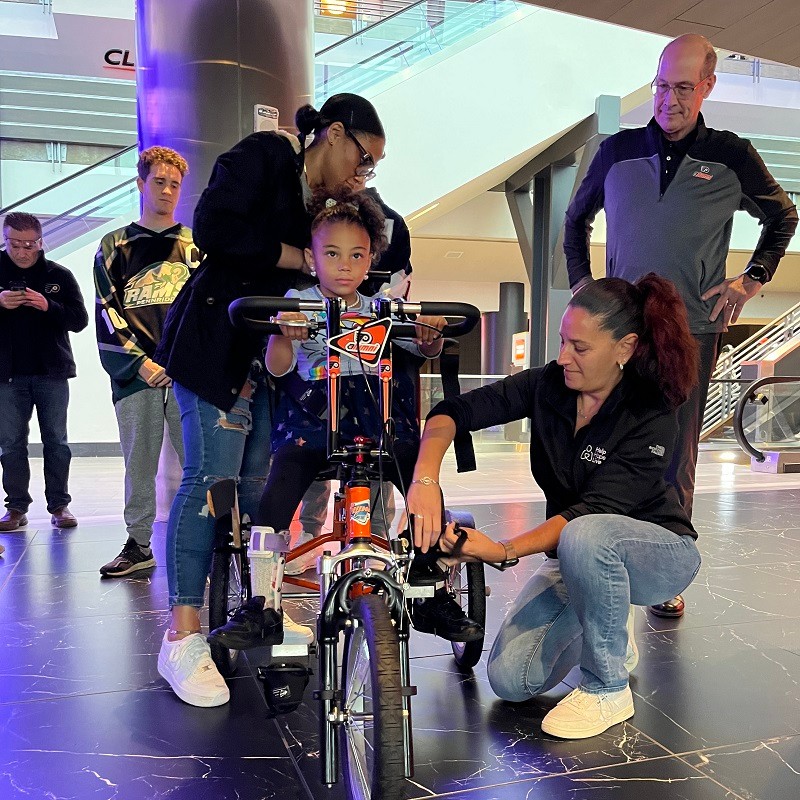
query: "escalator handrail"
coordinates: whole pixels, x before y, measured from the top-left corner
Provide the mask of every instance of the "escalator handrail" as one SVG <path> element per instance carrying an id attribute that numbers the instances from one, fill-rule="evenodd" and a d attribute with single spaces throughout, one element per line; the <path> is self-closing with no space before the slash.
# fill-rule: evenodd
<path id="1" fill-rule="evenodd" d="M 342 45 L 370 31 L 376 27 L 416 7 L 423 5 L 428 0 L 417 0 L 417 1 L 386 16 L 381 19 L 326 47 L 316 53 L 315 59 Z"/>
<path id="2" fill-rule="evenodd" d="M 69 182 L 75 180 L 92 170 L 122 156 L 139 147 L 138 142 L 113 154 L 77 172 L 43 188 L 34 193 L 3 208 L 0 208 L 0 215 L 4 215 L 17 208 L 31 201 L 36 199 L 44 194 Z"/>
<path id="3" fill-rule="evenodd" d="M 758 390 L 763 386 L 770 384 L 790 383 L 795 382 L 800 384 L 800 376 L 769 376 L 755 381 L 742 391 L 738 401 L 733 420 L 733 428 L 736 439 L 741 448 L 758 462 L 763 463 L 766 459 L 764 453 L 755 448 L 746 438 L 743 427 L 743 415 L 745 407 Z"/>

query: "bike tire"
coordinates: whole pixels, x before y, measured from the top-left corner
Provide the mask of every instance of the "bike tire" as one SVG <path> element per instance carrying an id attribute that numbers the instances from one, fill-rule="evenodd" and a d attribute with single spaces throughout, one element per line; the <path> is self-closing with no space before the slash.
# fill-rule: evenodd
<path id="1" fill-rule="evenodd" d="M 450 568 L 449 581 L 451 590 L 468 617 L 478 623 L 485 629 L 486 617 L 486 585 L 483 563 L 461 563 Z M 485 640 L 485 636 L 477 640 L 469 642 L 451 642 L 454 658 L 459 669 L 466 671 L 471 669 L 478 664 L 481 658 Z"/>
<path id="2" fill-rule="evenodd" d="M 232 614 L 242 603 L 242 574 L 241 553 L 232 551 L 229 545 L 215 548 L 212 558 L 209 587 L 209 630 L 214 630 L 227 622 Z M 224 647 L 211 641 L 210 646 L 212 659 L 223 678 L 227 679 L 233 676 L 236 670 L 239 656 L 239 651 Z"/>
<path id="3" fill-rule="evenodd" d="M 345 637 L 341 680 L 342 690 L 342 708 L 345 718 L 341 731 L 342 766 L 348 799 L 353 800 L 400 800 L 405 794 L 403 720 L 403 703 L 398 635 L 385 602 L 377 595 L 370 594 L 355 598 L 350 615 L 358 624 L 348 628 Z"/>

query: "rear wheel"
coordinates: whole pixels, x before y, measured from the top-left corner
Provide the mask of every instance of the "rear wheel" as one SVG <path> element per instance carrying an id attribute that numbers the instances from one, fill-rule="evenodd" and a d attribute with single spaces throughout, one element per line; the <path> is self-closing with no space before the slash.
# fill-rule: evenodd
<path id="1" fill-rule="evenodd" d="M 483 563 L 463 563 L 450 567 L 448 577 L 448 588 L 467 616 L 485 629 L 486 615 L 486 587 Z M 483 636 L 480 640 L 464 643 L 452 642 L 452 650 L 458 667 L 463 670 L 471 670 L 480 660 L 485 640 Z M 445 513 L 446 522 L 456 522 L 465 528 L 475 528 L 474 518 L 469 511 L 456 511 L 447 509 Z"/>
<path id="2" fill-rule="evenodd" d="M 403 699 L 401 689 L 400 653 L 397 633 L 385 602 L 378 595 L 368 594 L 356 598 L 352 603 L 351 617 L 354 623 L 346 632 L 343 657 L 342 680 L 342 708 L 344 719 L 342 727 L 342 764 L 348 796 L 352 800 L 399 800 L 404 794 Z"/>
<path id="3" fill-rule="evenodd" d="M 461 563 L 450 568 L 449 575 L 450 590 L 468 617 L 479 624 L 485 629 L 486 615 L 486 587 L 483 563 Z M 463 670 L 471 670 L 480 660 L 484 644 L 485 636 L 478 640 L 467 642 L 451 642 L 452 650 L 458 667 Z"/>
<path id="4" fill-rule="evenodd" d="M 241 553 L 232 551 L 230 545 L 226 544 L 215 548 L 212 558 L 209 591 L 209 630 L 213 630 L 225 624 L 243 602 L 242 573 Z M 210 645 L 212 658 L 223 678 L 230 678 L 235 672 L 238 660 L 239 652 L 211 642 Z"/>

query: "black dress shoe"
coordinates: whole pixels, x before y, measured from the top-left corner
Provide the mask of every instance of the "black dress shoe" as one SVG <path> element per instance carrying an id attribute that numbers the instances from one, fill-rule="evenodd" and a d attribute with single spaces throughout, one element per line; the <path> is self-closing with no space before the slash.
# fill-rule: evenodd
<path id="1" fill-rule="evenodd" d="M 241 606 L 224 625 L 210 632 L 208 640 L 223 647 L 234 650 L 244 650 L 255 647 L 279 644 L 283 642 L 283 625 L 281 615 L 273 608 L 264 608 L 265 600 L 264 596 L 256 596 Z"/>
<path id="2" fill-rule="evenodd" d="M 411 619 L 415 629 L 425 633 L 430 633 L 452 642 L 469 642 L 479 640 L 485 636 L 484 628 L 478 623 L 468 617 L 453 597 L 443 590 L 439 590 L 430 598 L 419 599 L 412 601 L 411 614 Z"/>
<path id="3" fill-rule="evenodd" d="M 650 606 L 650 610 L 655 616 L 666 618 L 679 618 L 683 616 L 685 609 L 685 603 L 682 595 L 677 595 L 676 597 L 663 603 Z"/>

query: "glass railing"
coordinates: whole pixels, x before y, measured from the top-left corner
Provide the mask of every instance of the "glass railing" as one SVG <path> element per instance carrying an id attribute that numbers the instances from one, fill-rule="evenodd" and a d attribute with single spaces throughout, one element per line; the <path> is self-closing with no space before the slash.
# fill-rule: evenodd
<path id="1" fill-rule="evenodd" d="M 520 421 L 496 426 L 472 433 L 473 443 L 485 450 L 494 448 L 507 449 L 514 449 L 519 444 L 524 444 L 530 440 L 526 435 L 527 427 L 524 421 Z M 440 374 L 424 374 L 420 375 L 421 398 L 420 407 L 421 419 L 424 420 L 431 409 L 439 402 L 445 398 Z M 459 375 L 459 381 L 460 389 L 462 394 L 477 388 L 489 385 L 506 377 L 505 375 Z"/>
<path id="2" fill-rule="evenodd" d="M 0 217 L 13 210 L 18 210 L 33 214 L 41 220 L 46 248 L 51 252 L 64 244 L 121 216 L 139 216 L 139 194 L 135 182 L 136 175 L 137 145 L 124 150 L 7 207 L 0 210 Z"/>
<path id="3" fill-rule="evenodd" d="M 744 75 L 752 78 L 753 82 L 759 82 L 763 78 L 770 78 L 784 80 L 800 81 L 800 67 L 737 54 L 733 54 L 718 61 L 716 71 L 718 73 L 722 73 Z"/>
<path id="4" fill-rule="evenodd" d="M 773 376 L 758 380 L 742 390 L 734 420 L 734 431 L 739 444 L 757 463 L 763 463 L 771 457 L 778 458 L 780 453 L 793 451 L 800 455 L 800 376 Z"/>
<path id="5" fill-rule="evenodd" d="M 439 3 L 419 2 L 363 31 L 363 35 L 351 37 L 317 54 L 315 72 L 316 102 L 321 103 L 329 96 L 341 92 L 361 92 L 378 82 L 396 74 L 425 58 L 440 52 L 472 34 L 507 16 L 524 5 L 516 0 L 449 0 Z"/>

